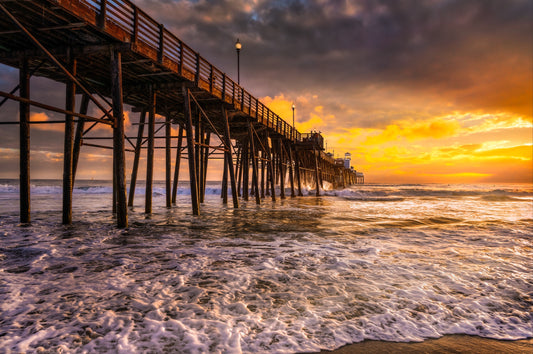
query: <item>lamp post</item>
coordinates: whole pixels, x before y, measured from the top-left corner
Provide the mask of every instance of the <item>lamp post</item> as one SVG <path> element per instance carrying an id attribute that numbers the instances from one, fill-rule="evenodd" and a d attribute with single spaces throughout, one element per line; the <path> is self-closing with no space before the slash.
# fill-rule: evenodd
<path id="1" fill-rule="evenodd" d="M 235 48 L 237 53 L 237 60 L 238 78 L 238 83 L 240 86 L 240 51 L 242 47 L 242 45 L 238 38 L 235 44 Z"/>
<path id="2" fill-rule="evenodd" d="M 292 137 L 294 141 L 295 137 L 295 106 L 293 103 L 292 108 L 292 115 L 293 125 L 292 123 L 293 128 L 292 133 L 293 137 Z"/>

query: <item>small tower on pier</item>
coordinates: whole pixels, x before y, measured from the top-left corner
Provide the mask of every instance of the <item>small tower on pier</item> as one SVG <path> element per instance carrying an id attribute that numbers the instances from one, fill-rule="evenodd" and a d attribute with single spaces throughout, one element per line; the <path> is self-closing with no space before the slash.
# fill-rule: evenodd
<path id="1" fill-rule="evenodd" d="M 351 153 L 347 153 L 349 152 L 345 153 L 344 162 L 344 166 L 346 169 L 350 169 L 351 161 Z"/>

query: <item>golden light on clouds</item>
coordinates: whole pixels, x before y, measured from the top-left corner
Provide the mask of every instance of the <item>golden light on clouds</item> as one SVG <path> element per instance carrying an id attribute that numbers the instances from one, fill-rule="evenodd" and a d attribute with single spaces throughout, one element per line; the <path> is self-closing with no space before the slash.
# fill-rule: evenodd
<path id="1" fill-rule="evenodd" d="M 292 116 L 292 102 L 297 106 L 296 127 L 301 132 L 307 132 L 313 129 L 322 131 L 328 144 L 328 150 L 338 157 L 349 151 L 352 155 L 352 163 L 356 169 L 364 172 L 369 182 L 383 182 L 387 183 L 406 182 L 466 183 L 499 181 L 516 182 L 532 182 L 533 154 L 532 140 L 533 124 L 530 117 L 504 112 L 491 113 L 481 112 L 460 112 L 454 111 L 443 115 L 415 117 L 407 115 L 400 119 L 394 119 L 382 126 L 366 127 L 358 127 L 356 122 L 352 123 L 327 112 L 316 95 L 306 95 L 292 99 L 282 93 L 272 98 L 267 96 L 262 100 L 289 123 Z"/>

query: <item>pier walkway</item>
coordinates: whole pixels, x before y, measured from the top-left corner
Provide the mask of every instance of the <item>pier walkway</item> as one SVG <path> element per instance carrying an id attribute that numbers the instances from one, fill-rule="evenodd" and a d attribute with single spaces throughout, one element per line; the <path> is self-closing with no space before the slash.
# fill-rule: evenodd
<path id="1" fill-rule="evenodd" d="M 72 189 L 83 145 L 113 150 L 114 210 L 119 228 L 128 225 L 128 205 L 132 206 L 141 153 L 146 150 L 146 180 L 145 211 L 151 214 L 154 161 L 154 149 L 165 149 L 166 203 L 169 208 L 175 203 L 181 160 L 188 160 L 192 212 L 198 216 L 205 193 L 208 163 L 210 159 L 223 157 L 222 202 L 227 203 L 230 188 L 234 207 L 238 207 L 240 197 L 246 200 L 253 196 L 258 204 L 264 198 L 285 198 L 286 189 L 290 188 L 290 196 L 302 195 L 302 184 L 313 185 L 318 196 L 325 180 L 336 187 L 365 182 L 362 173 L 338 164 L 324 149 L 322 136 L 318 133 L 300 133 L 243 88 L 131 2 L 126 0 L 38 0 L 0 1 L 0 63 L 19 69 L 20 84 L 9 92 L 0 89 L 0 106 L 7 100 L 19 101 L 20 116 L 18 121 L 0 121 L 0 124 L 18 124 L 20 128 L 20 210 L 22 223 L 30 223 L 30 124 L 30 106 L 62 114 L 64 119 L 47 123 L 65 124 L 63 186 L 63 223 L 68 224 L 72 221 Z M 57 107 L 30 99 L 30 76 L 44 77 L 66 84 L 65 106 Z M 124 136 L 124 104 L 130 105 L 138 115 L 138 133 L 136 137 Z M 94 125 L 112 126 L 112 137 L 94 136 Z M 126 175 L 126 151 L 133 155 L 128 195 Z M 75 111 L 77 95 L 81 95 L 79 110 Z M 180 133 L 172 135 L 172 126 Z M 97 116 L 87 115 L 100 110 Z"/>

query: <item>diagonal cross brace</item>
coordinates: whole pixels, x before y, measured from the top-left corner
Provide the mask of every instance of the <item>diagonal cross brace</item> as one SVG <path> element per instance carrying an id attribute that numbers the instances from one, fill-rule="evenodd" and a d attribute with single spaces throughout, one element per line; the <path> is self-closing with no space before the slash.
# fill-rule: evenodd
<path id="1" fill-rule="evenodd" d="M 95 103 L 98 108 L 102 110 L 108 118 L 114 122 L 115 120 L 113 116 L 108 113 L 106 108 L 97 100 L 85 86 L 81 84 L 79 80 L 67 69 L 62 65 L 60 61 L 39 42 L 10 12 L 0 3 L 0 10 L 2 10 L 31 40 L 38 47 L 70 78 L 84 93 L 88 95 L 91 100 Z"/>

